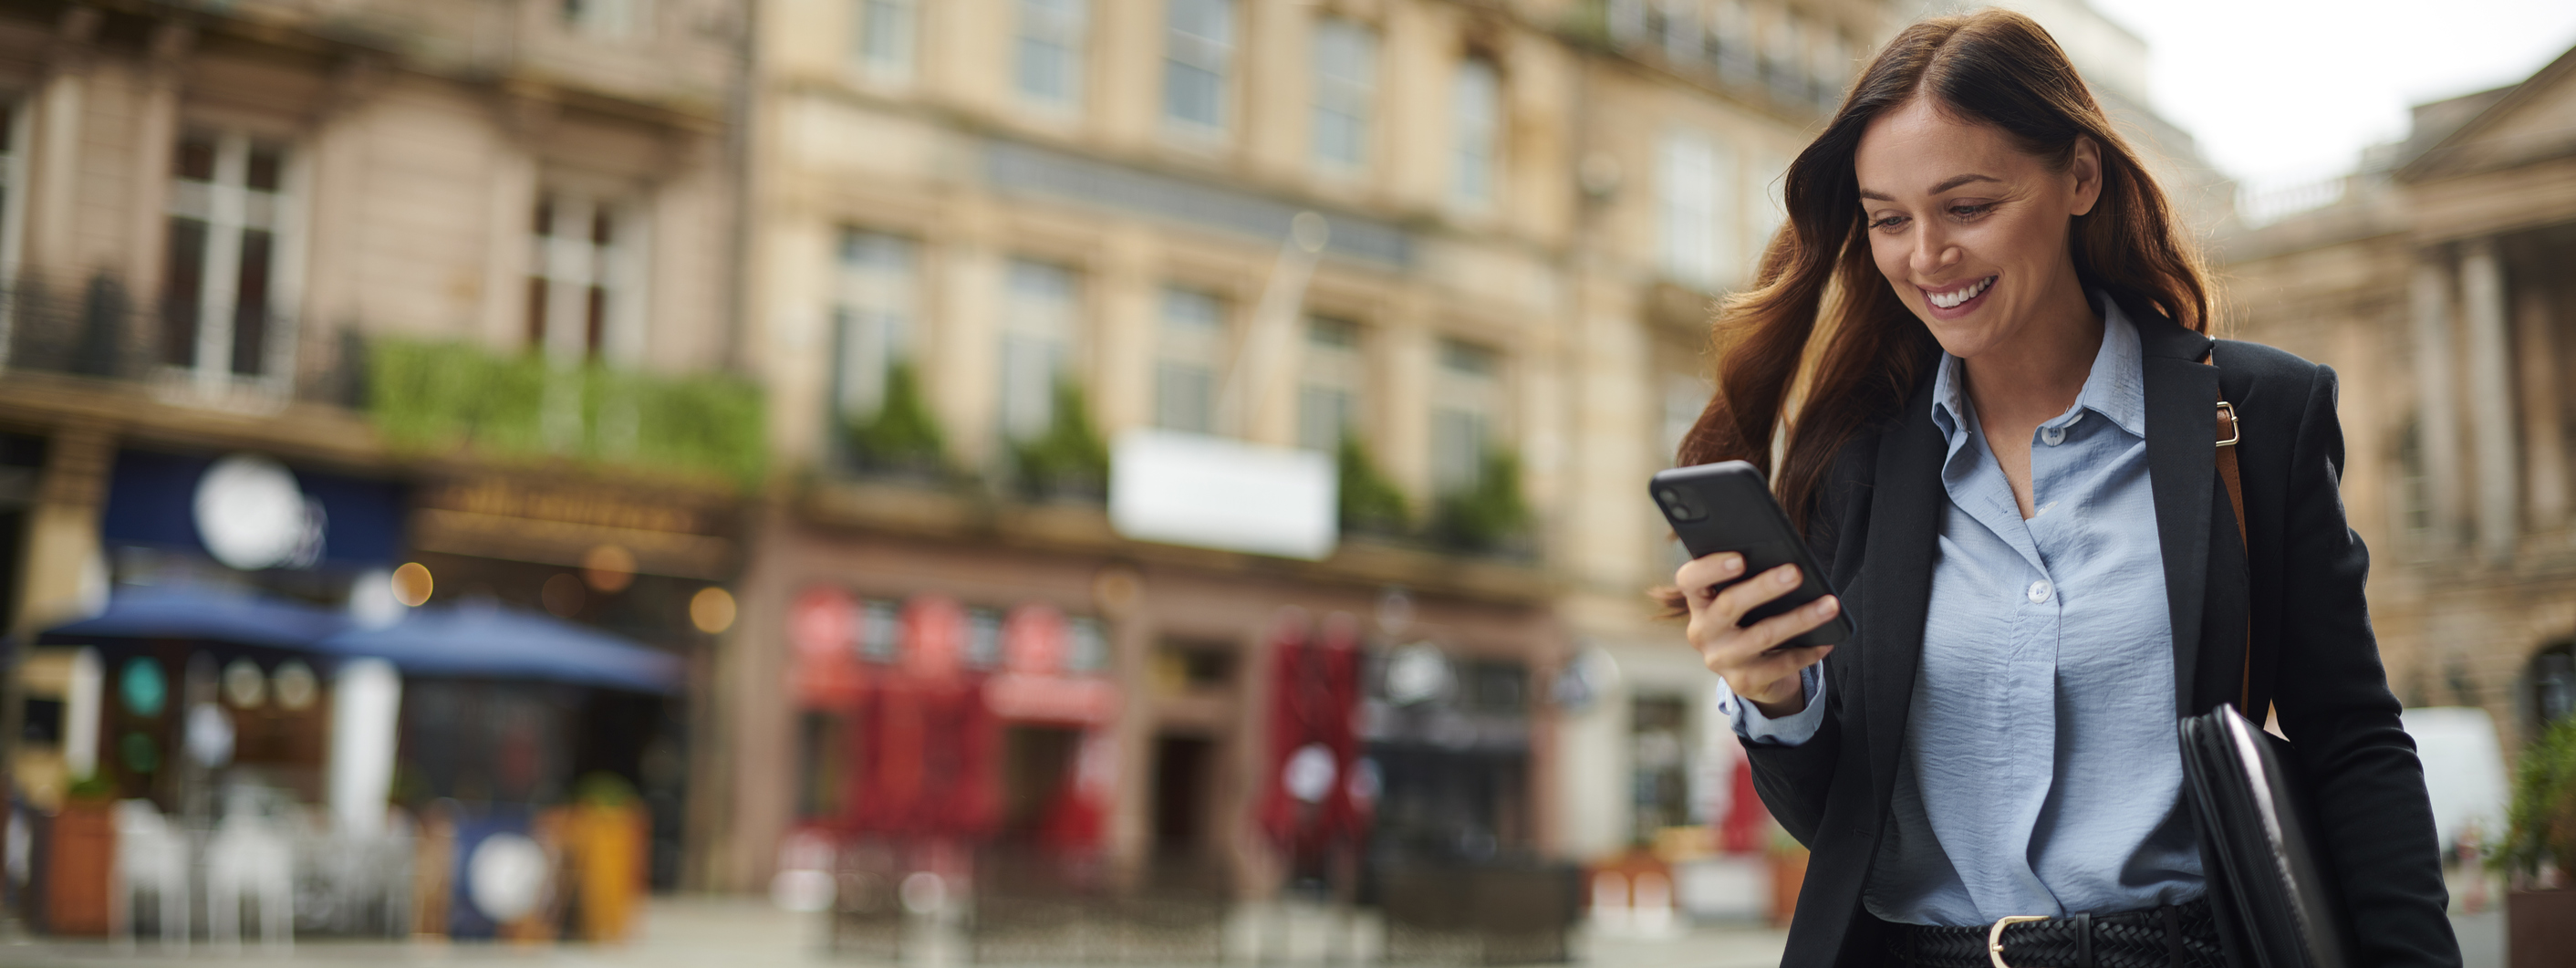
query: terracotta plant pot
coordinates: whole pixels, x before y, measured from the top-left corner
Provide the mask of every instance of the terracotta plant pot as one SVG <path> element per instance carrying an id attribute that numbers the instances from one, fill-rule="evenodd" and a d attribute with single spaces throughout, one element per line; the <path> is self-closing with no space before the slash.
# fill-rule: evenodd
<path id="1" fill-rule="evenodd" d="M 1811 855 L 1805 849 L 1774 851 L 1770 856 L 1772 875 L 1772 924 L 1776 927 L 1785 927 L 1792 921 Z"/>
<path id="2" fill-rule="evenodd" d="M 2565 968 L 2576 965 L 2576 889 L 2512 890 L 2507 896 L 2507 961 L 2510 968 Z"/>
<path id="3" fill-rule="evenodd" d="M 50 862 L 45 885 L 47 928 L 56 935 L 105 936 L 109 930 L 110 894 L 116 852 L 113 802 L 77 800 L 66 803 L 53 822 Z"/>

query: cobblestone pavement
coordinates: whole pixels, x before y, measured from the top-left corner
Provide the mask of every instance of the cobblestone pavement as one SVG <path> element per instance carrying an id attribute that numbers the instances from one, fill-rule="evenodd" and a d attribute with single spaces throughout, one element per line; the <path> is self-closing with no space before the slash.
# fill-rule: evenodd
<path id="1" fill-rule="evenodd" d="M 846 965 L 867 968 L 868 962 L 831 956 L 823 950 L 823 925 L 818 916 L 786 913 L 760 900 L 726 898 L 670 898 L 656 901 L 646 916 L 641 937 L 629 944 L 524 946 L 486 943 L 306 941 L 283 953 L 248 944 L 238 951 L 219 951 L 200 944 L 185 953 L 166 952 L 150 940 L 130 951 L 99 941 L 68 942 L 45 939 L 0 944 L 0 968 L 171 968 L 212 963 L 240 968 L 275 965 L 308 968 L 680 968 Z M 1766 968 L 1777 963 L 1784 936 L 1765 927 L 1704 927 L 1659 938 L 1595 937 L 1577 932 L 1577 963 L 1615 968 Z M 1321 968 L 1329 941 L 1320 912 L 1288 912 L 1284 941 L 1277 927 L 1279 910 L 1255 910 L 1240 915 L 1229 931 L 1234 957 L 1226 964 Z M 900 968 L 938 968 L 962 964 L 950 946 L 928 938 Z M 1362 965 L 1370 964 L 1374 946 L 1362 943 Z"/>

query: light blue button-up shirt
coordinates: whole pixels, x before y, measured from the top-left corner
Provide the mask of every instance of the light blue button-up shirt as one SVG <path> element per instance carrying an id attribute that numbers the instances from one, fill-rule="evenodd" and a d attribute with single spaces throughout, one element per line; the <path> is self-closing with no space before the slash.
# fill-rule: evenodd
<path id="1" fill-rule="evenodd" d="M 1966 396 L 1961 359 L 1945 355 L 1935 376 L 1933 417 L 1948 443 L 1941 481 L 1947 493 L 1917 678 L 1891 809 L 1863 902 L 1884 920 L 1935 925 L 1982 925 L 2005 916 L 2104 913 L 2179 903 L 2205 891 L 2194 829 L 2181 804 L 2182 769 L 2176 744 L 2172 636 L 2146 458 L 2142 356 L 2136 330 L 2112 301 L 2096 297 L 2105 315 L 2104 338 L 2076 404 L 2036 429 L 2030 454 L 2035 515 L 2025 520 Z M 1718 686 L 1718 704 L 1748 741 L 1795 746 L 1815 735 L 1826 705 L 1820 664 L 1801 677 L 1810 700 L 1800 713 L 1774 721 Z"/>

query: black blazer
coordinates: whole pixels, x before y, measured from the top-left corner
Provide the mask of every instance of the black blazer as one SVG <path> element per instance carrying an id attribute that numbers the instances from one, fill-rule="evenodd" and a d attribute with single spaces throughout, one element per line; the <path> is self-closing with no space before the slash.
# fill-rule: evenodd
<path id="1" fill-rule="evenodd" d="M 2138 329 L 2143 351 L 2148 462 L 2174 635 L 2177 716 L 2206 712 L 2238 697 L 2249 606 L 2252 624 L 2251 709 L 2273 705 L 2310 781 L 2344 909 L 2355 930 L 2355 966 L 2457 966 L 2461 959 L 2445 912 L 2446 894 L 2422 769 L 2386 681 L 2365 607 L 2367 551 L 2347 526 L 2338 488 L 2344 455 L 2332 370 L 2262 345 L 2225 340 L 2209 366 L 2200 362 L 2214 341 L 2126 298 L 2120 303 Z M 1799 746 L 1753 746 L 1748 750 L 1758 793 L 1784 827 L 1813 852 L 1782 963 L 1803 968 L 1884 964 L 1888 929 L 1860 901 L 1886 818 L 1919 662 L 1944 494 L 1939 478 L 1946 442 L 1932 419 L 1930 366 L 1903 410 L 1838 452 L 1809 525 L 1809 543 L 1856 624 L 1857 635 L 1826 660 L 1828 713 L 1815 737 Z M 2215 462 L 2213 408 L 2221 396 L 2234 404 L 2243 430 L 2238 459 L 2249 523 L 2247 561 Z"/>

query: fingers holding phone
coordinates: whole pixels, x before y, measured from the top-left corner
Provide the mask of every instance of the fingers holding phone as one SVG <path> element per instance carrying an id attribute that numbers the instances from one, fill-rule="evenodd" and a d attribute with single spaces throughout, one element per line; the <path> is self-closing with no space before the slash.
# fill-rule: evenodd
<path id="1" fill-rule="evenodd" d="M 1797 674 L 1832 651 L 1831 645 L 1800 647 L 1791 641 L 1833 621 L 1841 609 L 1838 597 L 1828 595 L 1744 625 L 1746 615 L 1799 589 L 1803 577 L 1797 565 L 1785 564 L 1745 577 L 1745 556 L 1734 552 L 1722 552 L 1693 559 L 1676 571 L 1676 584 L 1682 590 L 1690 613 L 1686 636 L 1706 667 L 1726 679 L 1730 689 L 1772 716 L 1790 715 L 1803 708 L 1804 695 Z"/>

